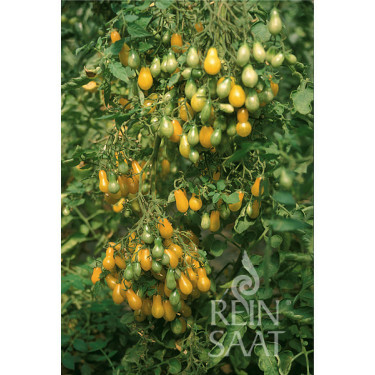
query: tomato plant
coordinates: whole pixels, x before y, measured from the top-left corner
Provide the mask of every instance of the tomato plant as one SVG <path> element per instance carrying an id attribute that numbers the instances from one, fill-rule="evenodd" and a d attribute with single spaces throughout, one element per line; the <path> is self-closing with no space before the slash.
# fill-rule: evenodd
<path id="1" fill-rule="evenodd" d="M 120 374 L 189 373 L 231 373 L 298 374 L 312 371 L 313 333 L 313 179 L 313 86 L 311 78 L 312 4 L 281 2 L 276 8 L 272 2 L 184 1 L 159 0 L 140 2 L 131 1 L 87 4 L 63 3 L 64 21 L 62 107 L 63 159 L 62 235 L 63 293 L 63 367 L 78 373 L 115 371 Z M 250 296 L 241 288 L 240 297 L 257 305 L 264 304 L 281 317 L 277 324 L 267 315 L 257 313 L 258 323 L 250 323 L 250 314 L 244 306 L 236 311 L 223 310 L 221 317 L 233 321 L 233 316 L 246 324 L 215 325 L 211 322 L 213 302 L 218 300 L 230 307 L 235 281 L 251 274 L 257 274 L 259 289 Z M 276 328 L 283 332 L 279 337 L 277 354 L 266 355 L 267 349 L 274 343 L 269 332 Z M 264 343 L 245 356 L 241 344 L 249 348 L 261 332 Z M 305 37 L 289 38 L 290 32 L 306 27 Z M 227 356 L 219 351 L 220 346 L 229 352 Z M 83 333 L 73 334 L 78 325 Z M 218 325 L 222 331 L 213 338 Z M 86 30 L 86 19 L 93 27 Z"/>

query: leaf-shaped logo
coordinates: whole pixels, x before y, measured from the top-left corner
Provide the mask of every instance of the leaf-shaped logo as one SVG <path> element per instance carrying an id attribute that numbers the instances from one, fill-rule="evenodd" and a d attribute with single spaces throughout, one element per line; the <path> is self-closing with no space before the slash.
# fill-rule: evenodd
<path id="1" fill-rule="evenodd" d="M 231 288 L 232 292 L 236 299 L 242 302 L 242 304 L 247 305 L 245 300 L 241 295 L 249 296 L 254 295 L 258 291 L 259 287 L 259 278 L 257 273 L 249 257 L 245 251 L 243 254 L 242 263 L 243 267 L 247 270 L 250 276 L 246 275 L 239 275 L 233 279 Z"/>

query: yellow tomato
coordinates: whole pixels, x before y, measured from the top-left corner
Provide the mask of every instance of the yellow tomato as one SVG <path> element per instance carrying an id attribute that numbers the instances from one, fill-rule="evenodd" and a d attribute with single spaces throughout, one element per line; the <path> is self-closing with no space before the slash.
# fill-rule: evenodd
<path id="1" fill-rule="evenodd" d="M 140 71 L 138 79 L 138 83 L 139 87 L 143 90 L 148 90 L 152 87 L 153 83 L 153 78 L 151 74 L 150 69 L 147 67 L 142 67 Z"/>
<path id="2" fill-rule="evenodd" d="M 229 96 L 229 103 L 234 107 L 241 107 L 244 105 L 246 97 L 243 88 L 239 85 L 234 85 L 231 90 Z"/>
<path id="3" fill-rule="evenodd" d="M 250 122 L 246 121 L 248 122 L 238 122 L 236 126 L 236 131 L 238 135 L 242 137 L 246 137 L 251 133 L 252 129 Z"/>

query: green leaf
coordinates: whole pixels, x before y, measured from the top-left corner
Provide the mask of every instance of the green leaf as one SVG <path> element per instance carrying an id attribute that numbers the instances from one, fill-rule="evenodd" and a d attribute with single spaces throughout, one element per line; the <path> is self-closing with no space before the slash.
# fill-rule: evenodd
<path id="1" fill-rule="evenodd" d="M 88 351 L 88 347 L 86 342 L 81 339 L 75 339 L 73 343 L 73 347 L 77 350 L 82 352 L 86 352 Z"/>
<path id="2" fill-rule="evenodd" d="M 273 195 L 273 199 L 274 199 L 278 202 L 285 205 L 294 206 L 296 203 L 294 198 L 290 192 L 278 191 L 276 191 Z"/>
<path id="3" fill-rule="evenodd" d="M 257 39 L 262 42 L 266 42 L 270 39 L 271 35 L 269 31 L 267 26 L 264 23 L 260 22 L 256 22 L 251 28 L 251 32 L 254 33 L 255 37 L 255 39 Z"/>
<path id="4" fill-rule="evenodd" d="M 167 86 L 170 87 L 171 87 L 177 83 L 181 75 L 182 74 L 178 72 L 178 73 L 172 75 L 168 82 Z"/>
<path id="5" fill-rule="evenodd" d="M 221 196 L 225 203 L 230 204 L 238 203 L 240 201 L 238 192 L 234 192 L 228 196 L 224 194 Z"/>
<path id="6" fill-rule="evenodd" d="M 124 16 L 125 21 L 128 23 L 134 22 L 134 21 L 138 20 L 139 17 L 136 15 L 132 14 L 128 14 Z"/>
<path id="7" fill-rule="evenodd" d="M 217 182 L 217 190 L 220 191 L 224 190 L 226 185 L 225 186 L 225 182 L 224 180 L 220 180 L 218 181 Z"/>
<path id="8" fill-rule="evenodd" d="M 127 312 L 121 317 L 120 322 L 120 323 L 126 325 L 132 323 L 134 320 L 134 314 L 131 312 Z"/>
<path id="9" fill-rule="evenodd" d="M 150 43 L 144 42 L 140 42 L 138 48 L 138 52 L 142 53 L 147 51 L 151 49 L 154 46 Z"/>
<path id="10" fill-rule="evenodd" d="M 279 373 L 277 367 L 276 359 L 273 354 L 274 350 L 272 346 L 271 345 L 267 345 L 267 352 L 262 345 L 255 347 L 255 353 L 258 357 L 258 366 L 260 370 L 262 370 L 264 375 L 279 375 Z"/>
<path id="11" fill-rule="evenodd" d="M 227 245 L 226 241 L 214 240 L 214 241 L 211 246 L 210 249 L 211 254 L 217 257 L 221 256 L 224 251 L 227 247 Z"/>
<path id="12" fill-rule="evenodd" d="M 179 374 L 181 370 L 181 365 L 178 359 L 174 358 L 173 358 L 169 360 L 169 372 L 172 374 Z"/>
<path id="13" fill-rule="evenodd" d="M 68 351 L 63 357 L 62 359 L 62 363 L 67 369 L 74 370 L 75 364 L 75 357 L 70 354 Z"/>
<path id="14" fill-rule="evenodd" d="M 89 349 L 90 352 L 97 351 L 97 350 L 105 348 L 107 345 L 108 341 L 99 339 L 93 342 L 88 343 Z"/>
<path id="15" fill-rule="evenodd" d="M 121 63 L 116 61 L 117 62 L 112 62 L 108 65 L 109 69 L 114 76 L 119 79 L 125 82 L 125 83 L 129 83 L 128 75 L 127 74 L 126 70 L 122 65 Z"/>
<path id="16" fill-rule="evenodd" d="M 276 231 L 282 232 L 287 231 L 294 231 L 298 229 L 302 229 L 311 228 L 311 225 L 308 224 L 302 221 L 289 218 L 279 218 L 281 219 L 267 220 L 267 222 L 268 226 L 272 227 L 273 230 Z"/>
<path id="17" fill-rule="evenodd" d="M 171 191 L 168 197 L 167 204 L 168 202 L 168 204 L 176 201 L 174 193 L 174 191 Z"/>
<path id="18" fill-rule="evenodd" d="M 293 359 L 293 357 L 294 357 L 292 352 L 288 350 L 287 350 L 280 353 L 279 352 L 278 359 L 278 364 L 280 375 L 285 375 L 289 374 L 291 367 Z"/>
<path id="19" fill-rule="evenodd" d="M 151 17 L 143 17 L 132 23 L 130 23 L 127 30 L 132 37 L 142 38 L 145 37 L 151 36 L 151 35 L 146 29 L 147 26 L 151 19 Z"/>
<path id="20" fill-rule="evenodd" d="M 220 193 L 216 193 L 213 195 L 212 202 L 215 204 L 219 201 L 220 197 Z"/>
<path id="21" fill-rule="evenodd" d="M 118 55 L 120 52 L 124 44 L 124 39 L 121 39 L 112 44 L 111 45 L 106 51 L 106 53 L 109 53 L 113 55 Z"/>
<path id="22" fill-rule="evenodd" d="M 313 101 L 314 97 L 313 89 L 309 87 L 299 87 L 299 89 L 291 94 L 291 98 L 293 102 L 295 110 L 304 115 L 308 114 L 312 111 L 311 102 Z"/>
<path id="23" fill-rule="evenodd" d="M 270 240 L 270 244 L 272 248 L 279 248 L 283 240 L 281 236 L 277 235 L 273 235 Z"/>
<path id="24" fill-rule="evenodd" d="M 174 0 L 157 0 L 155 3 L 156 7 L 163 10 L 167 9 L 169 6 L 173 4 Z"/>
<path id="25" fill-rule="evenodd" d="M 77 245 L 88 240 L 88 238 L 84 235 L 81 233 L 75 233 L 67 239 L 63 245 L 61 247 L 61 254 L 63 254 L 71 250 Z"/>

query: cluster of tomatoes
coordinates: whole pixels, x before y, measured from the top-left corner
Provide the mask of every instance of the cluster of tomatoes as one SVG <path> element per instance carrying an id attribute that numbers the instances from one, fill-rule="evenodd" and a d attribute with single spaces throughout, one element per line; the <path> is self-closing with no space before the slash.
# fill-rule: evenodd
<path id="1" fill-rule="evenodd" d="M 139 193 L 148 195 L 149 187 L 145 180 L 149 174 L 148 169 L 158 163 L 161 178 L 171 173 L 171 163 L 167 156 L 167 149 L 178 148 L 182 161 L 198 168 L 203 176 L 208 169 L 200 163 L 207 154 L 214 156 L 230 156 L 237 146 L 235 140 L 249 137 L 265 106 L 270 103 L 278 93 L 279 87 L 272 68 L 279 68 L 283 63 L 294 65 L 297 61 L 295 56 L 272 46 L 266 50 L 260 41 L 244 42 L 238 48 L 234 63 L 220 58 L 218 50 L 212 45 L 204 54 L 200 49 L 184 41 L 180 34 L 167 32 L 161 39 L 162 55 L 149 51 L 141 57 L 137 50 L 128 46 L 121 37 L 117 30 L 112 30 L 110 35 L 111 41 L 122 45 L 118 58 L 123 66 L 130 67 L 135 74 L 134 83 L 143 94 L 117 98 L 112 102 L 122 112 L 132 111 L 144 124 L 135 137 L 140 148 L 143 144 L 142 139 L 155 142 L 159 140 L 156 159 L 138 163 L 136 151 L 134 157 L 130 157 L 133 151 L 126 148 L 126 140 L 134 136 L 127 133 L 134 126 L 126 122 L 116 127 L 116 136 L 122 143 L 115 153 L 115 161 L 99 171 L 99 188 L 106 202 L 111 204 L 116 213 L 124 211 L 127 197 L 136 205 Z M 154 224 L 145 226 L 141 235 L 135 231 L 131 233 L 127 240 L 117 244 L 110 243 L 101 267 L 95 268 L 92 277 L 93 284 L 104 278 L 112 292 L 114 303 L 120 303 L 127 300 L 135 315 L 136 321 L 142 321 L 151 316 L 157 319 L 163 318 L 172 323 L 172 331 L 179 334 L 187 328 L 185 318 L 189 318 L 191 314 L 189 303 L 201 293 L 209 291 L 211 282 L 207 276 L 207 261 L 198 251 L 199 240 L 191 231 L 184 239 L 179 231 L 174 231 L 170 222 L 165 218 Z M 216 232 L 221 228 L 220 219 L 226 220 L 231 213 L 241 210 L 246 193 L 245 188 L 233 189 L 238 196 L 237 200 L 227 204 L 220 199 L 211 207 L 200 194 L 194 194 L 188 199 L 185 182 L 173 191 L 177 211 L 185 213 L 190 209 L 196 212 L 202 210 L 201 229 Z M 251 188 L 252 197 L 247 201 L 245 212 L 250 219 L 256 219 L 259 215 L 265 179 L 261 171 L 255 170 L 256 179 Z M 280 33 L 283 24 L 275 8 L 268 23 L 269 32 L 274 36 Z M 83 87 L 89 92 L 97 88 L 93 81 Z M 222 177 L 218 168 L 213 175 L 214 182 Z M 203 31 L 203 24 L 196 24 L 195 29 L 198 34 Z M 153 61 L 148 57 L 153 53 Z"/>
<path id="2" fill-rule="evenodd" d="M 93 285 L 104 278 L 111 291 L 114 303 L 121 304 L 126 300 L 134 312 L 135 320 L 141 322 L 148 318 L 163 319 L 171 324 L 172 331 L 177 334 L 182 333 L 186 330 L 186 319 L 190 317 L 192 312 L 189 304 L 202 293 L 208 292 L 212 283 L 207 275 L 204 258 L 198 253 L 199 239 L 191 232 L 185 232 L 175 231 L 167 218 L 159 218 L 157 228 L 145 225 L 140 237 L 134 230 L 128 237 L 126 245 L 109 243 L 101 267 L 95 267 L 91 278 Z"/>

